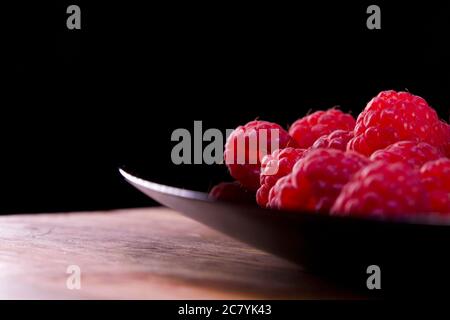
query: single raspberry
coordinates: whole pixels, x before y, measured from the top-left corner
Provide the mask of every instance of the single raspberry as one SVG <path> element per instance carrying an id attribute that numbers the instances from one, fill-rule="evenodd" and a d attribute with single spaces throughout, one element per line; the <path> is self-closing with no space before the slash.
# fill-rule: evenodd
<path id="1" fill-rule="evenodd" d="M 340 150 L 332 149 L 319 149 L 309 151 L 306 155 L 295 164 L 292 173 L 280 179 L 272 188 L 269 194 L 269 207 L 274 208 L 289 210 L 320 211 L 328 211 L 332 206 L 342 187 L 348 182 L 352 175 L 361 168 L 369 163 L 368 159 L 361 155 L 353 152 L 344 152 Z"/>
<path id="2" fill-rule="evenodd" d="M 435 160 L 440 158 L 445 155 L 437 148 L 429 144 L 424 142 L 405 141 L 401 141 L 391 145 L 384 149 L 374 152 L 370 158 L 373 161 L 383 161 L 392 163 L 397 162 L 406 162 L 414 167 L 420 168 L 424 164 L 429 161 Z"/>
<path id="3" fill-rule="evenodd" d="M 292 169 L 295 164 L 305 153 L 306 149 L 297 149 L 288 147 L 288 148 L 275 150 L 271 155 L 266 155 L 261 162 L 261 168 L 260 183 L 261 185 L 256 194 L 256 200 L 259 205 L 266 208 L 268 202 L 268 198 L 270 190 L 280 178 L 292 172 Z"/>
<path id="4" fill-rule="evenodd" d="M 239 181 L 243 186 L 252 191 L 256 191 L 260 185 L 260 169 L 261 159 L 266 155 L 277 149 L 281 149 L 289 146 L 296 147 L 296 143 L 282 127 L 277 124 L 269 122 L 255 120 L 235 129 L 228 138 L 225 147 L 224 159 L 232 177 Z"/>
<path id="5" fill-rule="evenodd" d="M 209 198 L 216 200 L 232 202 L 241 203 L 255 203 L 255 197 L 254 193 L 249 191 L 245 189 L 237 182 L 223 182 L 214 186 L 211 190 L 209 194 Z"/>
<path id="6" fill-rule="evenodd" d="M 434 212 L 450 214 L 450 159 L 446 158 L 441 158 L 441 159 L 429 162 L 422 166 L 420 171 L 423 184 L 428 192 L 430 204 L 430 210 Z"/>
<path id="7" fill-rule="evenodd" d="M 435 110 L 431 108 L 423 98 L 411 94 L 407 92 L 398 92 L 392 91 L 383 91 L 370 101 L 364 110 L 358 117 L 355 128 L 355 137 L 349 141 L 347 146 L 348 150 L 353 150 L 369 156 L 375 151 L 386 147 L 396 142 L 404 140 L 408 140 L 420 142 L 426 142 L 443 150 L 449 141 L 449 131 L 446 123 L 440 121 Z"/>
<path id="8" fill-rule="evenodd" d="M 408 164 L 402 162 L 390 163 L 378 161 L 358 171 L 342 190 L 331 211 L 333 215 L 352 216 L 372 216 L 396 218 L 405 216 L 409 214 L 427 212 L 428 207 L 426 193 L 421 181 L 419 172 Z"/>
<path id="9" fill-rule="evenodd" d="M 329 134 L 336 130 L 345 130 L 350 131 L 354 129 L 355 124 L 355 120 L 352 116 L 337 109 L 330 109 L 326 111 L 318 111 L 304 117 L 294 122 L 290 128 L 289 133 L 297 142 L 299 148 L 308 148 L 312 146 L 316 140 L 322 136 Z"/>
<path id="10" fill-rule="evenodd" d="M 354 134 L 353 131 L 340 130 L 336 130 L 331 133 L 327 135 L 323 136 L 316 140 L 312 147 L 313 149 L 326 148 L 338 149 L 339 150 L 346 151 L 346 147 L 349 140 L 353 138 Z"/>

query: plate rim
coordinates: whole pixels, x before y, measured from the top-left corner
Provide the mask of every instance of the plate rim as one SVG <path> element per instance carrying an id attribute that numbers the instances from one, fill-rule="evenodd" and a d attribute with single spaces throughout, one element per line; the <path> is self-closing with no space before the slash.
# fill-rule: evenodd
<path id="1" fill-rule="evenodd" d="M 381 223 L 385 225 L 403 225 L 426 226 L 443 227 L 447 228 L 450 227 L 450 214 L 448 217 L 444 217 L 440 214 L 436 213 L 432 213 L 421 215 L 414 217 L 410 217 L 395 219 L 378 219 L 374 217 L 369 218 L 363 217 L 353 217 L 334 215 L 319 215 L 311 213 L 309 216 L 317 218 L 327 218 L 335 220 L 344 220 L 357 222 L 376 223 Z M 197 191 L 175 187 L 150 181 L 139 177 L 122 168 L 118 168 L 120 174 L 130 183 L 153 191 L 183 198 L 212 203 L 225 203 L 234 205 L 238 205 L 237 203 L 233 203 L 211 199 L 206 192 Z M 293 211 L 267 209 L 259 207 L 257 208 L 273 213 L 279 213 L 292 217 Z M 245 206 L 241 204 L 240 206 Z"/>

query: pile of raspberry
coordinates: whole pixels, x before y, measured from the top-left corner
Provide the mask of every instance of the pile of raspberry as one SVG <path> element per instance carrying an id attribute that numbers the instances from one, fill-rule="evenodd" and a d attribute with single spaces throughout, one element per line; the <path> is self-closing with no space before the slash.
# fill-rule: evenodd
<path id="1" fill-rule="evenodd" d="M 230 188 L 237 198 L 242 190 L 254 196 L 261 207 L 299 212 L 314 212 L 334 215 L 391 218 L 434 213 L 445 215 L 450 213 L 450 126 L 439 118 L 435 110 L 422 98 L 407 92 L 390 91 L 381 92 L 371 100 L 355 120 L 352 115 L 334 108 L 324 111 L 318 111 L 296 120 L 287 131 L 277 124 L 264 121 L 253 121 L 236 129 L 228 138 L 225 148 L 225 161 L 231 175 L 236 181 Z M 250 144 L 251 138 L 266 138 Z M 236 161 L 241 151 L 241 161 Z"/>

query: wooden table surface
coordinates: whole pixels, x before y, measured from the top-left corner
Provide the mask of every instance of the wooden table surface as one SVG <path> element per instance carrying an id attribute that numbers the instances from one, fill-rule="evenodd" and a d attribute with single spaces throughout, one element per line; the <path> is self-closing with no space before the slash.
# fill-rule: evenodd
<path id="1" fill-rule="evenodd" d="M 337 298 L 354 297 L 350 293 L 303 271 L 297 266 L 236 241 L 166 208 L 149 208 L 98 212 L 0 216 L 0 299 L 296 299 Z M 66 269 L 72 265 L 79 266 L 81 289 L 68 289 L 66 282 L 69 276 Z"/>

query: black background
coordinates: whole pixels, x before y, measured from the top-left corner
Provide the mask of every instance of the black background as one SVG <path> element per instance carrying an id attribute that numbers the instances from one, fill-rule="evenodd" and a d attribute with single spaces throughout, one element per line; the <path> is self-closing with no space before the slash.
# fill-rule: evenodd
<path id="1" fill-rule="evenodd" d="M 140 2 L 60 1 L 29 4 L 22 3 L 2 12 L 5 21 L 3 47 L 7 72 L 1 106 L 0 213 L 85 210 L 149 205 L 153 203 L 123 182 L 116 167 L 141 168 L 150 179 L 170 181 L 176 184 L 203 188 L 211 173 L 218 178 L 227 176 L 224 168 L 198 166 L 185 171 L 170 164 L 171 134 L 175 128 L 183 127 L 192 130 L 194 120 L 203 120 L 204 127 L 232 128 L 258 117 L 287 125 L 310 110 L 323 109 L 338 105 L 356 115 L 375 94 L 384 89 L 408 90 L 425 98 L 447 121 L 450 114 L 450 52 L 448 47 L 450 15 L 449 5 L 441 1 L 422 1 L 414 3 L 404 1 L 376 2 L 381 8 L 382 30 L 366 29 L 366 8 L 373 2 L 323 2 L 288 4 L 257 2 L 188 2 L 144 5 Z M 82 11 L 82 30 L 66 29 L 66 9 L 69 4 L 79 4 Z"/>

